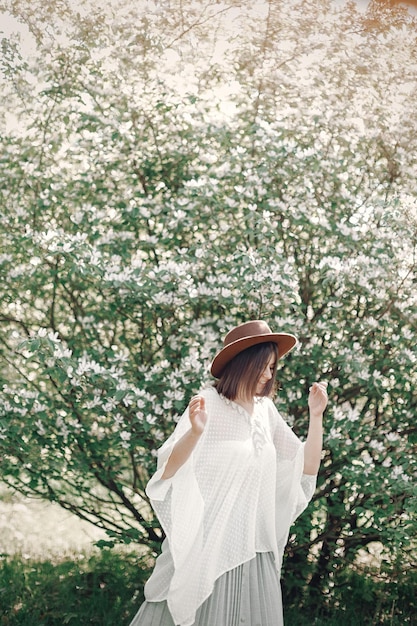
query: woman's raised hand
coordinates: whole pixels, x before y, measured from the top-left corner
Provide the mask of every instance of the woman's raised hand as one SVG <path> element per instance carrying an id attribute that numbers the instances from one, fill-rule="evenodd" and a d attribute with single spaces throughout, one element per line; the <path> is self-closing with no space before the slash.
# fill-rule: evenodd
<path id="1" fill-rule="evenodd" d="M 327 393 L 327 382 L 316 382 L 311 386 L 308 401 L 310 411 L 310 415 L 313 417 L 322 415 L 327 405 L 328 400 Z"/>
<path id="2" fill-rule="evenodd" d="M 201 396 L 197 395 L 192 398 L 189 404 L 189 417 L 191 424 L 192 431 L 196 435 L 201 435 L 204 430 L 208 417 L 207 412 L 205 406 L 205 399 Z"/>
<path id="3" fill-rule="evenodd" d="M 189 403 L 189 417 L 191 424 L 191 429 L 188 429 L 185 433 L 176 443 L 170 455 L 166 464 L 165 470 L 162 475 L 162 479 L 168 479 L 173 477 L 180 467 L 182 467 L 192 453 L 198 442 L 204 430 L 207 419 L 207 413 L 205 407 L 205 399 L 201 396 L 194 396 Z"/>

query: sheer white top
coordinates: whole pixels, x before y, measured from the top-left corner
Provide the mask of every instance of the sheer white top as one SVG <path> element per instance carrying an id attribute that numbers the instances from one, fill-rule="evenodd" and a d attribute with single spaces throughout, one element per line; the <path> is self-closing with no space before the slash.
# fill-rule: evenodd
<path id="1" fill-rule="evenodd" d="M 181 626 L 191 626 L 194 622 L 196 610 L 212 592 L 215 580 L 227 571 L 253 558 L 257 552 L 273 551 L 277 568 L 280 572 L 283 553 L 291 524 L 306 507 L 314 492 L 317 477 L 303 474 L 304 445 L 283 419 L 270 399 L 257 397 L 251 417 L 240 405 L 222 397 L 213 387 L 200 392 L 205 397 L 208 416 L 206 428 L 191 456 L 171 479 L 161 479 L 166 463 L 175 444 L 190 427 L 188 410 L 183 414 L 174 432 L 158 451 L 158 469 L 147 485 L 147 494 L 166 534 L 162 552 L 158 558 L 152 575 L 145 586 L 145 598 L 149 601 L 166 600 L 175 624 Z"/>

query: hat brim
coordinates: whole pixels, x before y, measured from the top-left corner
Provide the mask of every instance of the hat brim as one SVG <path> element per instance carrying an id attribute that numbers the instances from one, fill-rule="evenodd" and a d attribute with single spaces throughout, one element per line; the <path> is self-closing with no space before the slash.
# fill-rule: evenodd
<path id="1" fill-rule="evenodd" d="M 246 337 L 237 340 L 229 344 L 222 349 L 218 353 L 213 359 L 210 370 L 212 375 L 216 378 L 220 378 L 225 367 L 235 356 L 244 350 L 257 344 L 270 342 L 275 343 L 278 347 L 278 358 L 280 359 L 292 349 L 296 345 L 297 341 L 296 337 L 290 334 L 282 333 L 269 333 Z"/>

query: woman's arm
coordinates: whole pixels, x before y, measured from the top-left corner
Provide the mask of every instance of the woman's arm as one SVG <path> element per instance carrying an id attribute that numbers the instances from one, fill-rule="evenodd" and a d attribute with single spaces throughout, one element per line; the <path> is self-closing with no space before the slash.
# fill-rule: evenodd
<path id="1" fill-rule="evenodd" d="M 304 474 L 316 475 L 319 469 L 321 458 L 323 438 L 323 413 L 327 405 L 327 393 L 326 391 L 327 383 L 323 382 L 315 383 L 311 386 L 308 400 L 309 412 L 309 428 L 304 450 Z"/>
<path id="2" fill-rule="evenodd" d="M 204 430 L 207 420 L 207 413 L 205 407 L 205 399 L 201 396 L 194 396 L 190 402 L 189 407 L 189 417 L 191 424 L 191 429 L 188 430 L 175 445 L 169 457 L 163 474 L 161 479 L 167 479 L 172 478 L 181 466 L 187 461 L 198 442 Z"/>

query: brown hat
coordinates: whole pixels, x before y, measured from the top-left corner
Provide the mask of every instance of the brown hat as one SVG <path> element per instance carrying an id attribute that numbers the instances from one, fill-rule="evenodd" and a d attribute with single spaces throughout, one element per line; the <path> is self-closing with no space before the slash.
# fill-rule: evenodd
<path id="1" fill-rule="evenodd" d="M 296 345 L 297 341 L 296 337 L 290 334 L 282 333 L 273 333 L 266 322 L 259 320 L 254 320 L 242 324 L 232 329 L 226 336 L 223 343 L 223 347 L 215 357 L 211 365 L 211 372 L 214 377 L 220 378 L 225 367 L 235 356 L 244 350 L 254 345 L 262 343 L 271 342 L 275 343 L 278 347 L 279 358 L 282 357 Z"/>

